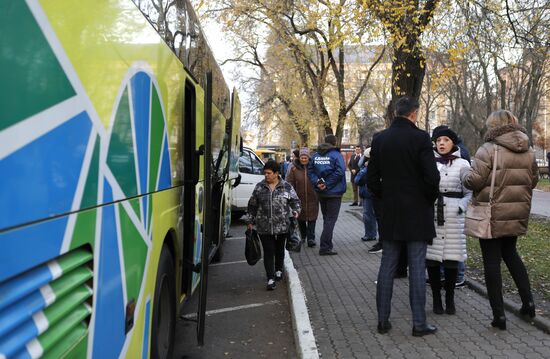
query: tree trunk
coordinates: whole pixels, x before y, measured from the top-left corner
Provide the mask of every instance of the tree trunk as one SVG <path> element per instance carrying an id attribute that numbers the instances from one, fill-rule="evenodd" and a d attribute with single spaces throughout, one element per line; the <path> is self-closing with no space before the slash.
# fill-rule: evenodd
<path id="1" fill-rule="evenodd" d="M 424 57 L 421 51 L 415 44 L 416 38 L 408 35 L 406 44 L 394 50 L 394 60 L 392 64 L 392 98 L 387 108 L 386 117 L 386 125 L 388 128 L 394 118 L 394 106 L 396 101 L 403 96 L 409 96 L 418 99 L 420 96 L 425 73 Z"/>
<path id="2" fill-rule="evenodd" d="M 342 140 L 344 125 L 346 118 L 346 114 L 345 109 L 340 109 L 340 110 L 338 114 L 338 121 L 335 134 L 337 138 L 338 144 L 338 146 L 340 146 L 342 142 Z"/>

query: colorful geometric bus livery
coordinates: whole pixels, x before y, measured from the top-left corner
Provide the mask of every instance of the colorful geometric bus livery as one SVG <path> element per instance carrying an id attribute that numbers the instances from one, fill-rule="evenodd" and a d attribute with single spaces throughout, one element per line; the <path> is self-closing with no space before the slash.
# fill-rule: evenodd
<path id="1" fill-rule="evenodd" d="M 0 61 L 3 89 L 0 95 L 0 288 L 0 358 L 77 357 L 111 358 L 120 357 L 149 358 L 157 271 L 162 250 L 169 247 L 172 252 L 178 298 L 184 298 L 198 285 L 199 276 L 195 273 L 182 274 L 182 253 L 196 265 L 201 258 L 203 216 L 198 204 L 185 209 L 182 205 L 183 113 L 185 83 L 193 84 L 196 98 L 196 145 L 202 144 L 202 91 L 130 1 L 108 1 L 100 7 L 93 1 L 13 1 L 2 2 L 0 32 L 18 34 L 5 36 Z M 141 45 L 126 34 L 117 34 L 112 27 L 135 27 L 136 34 L 149 40 Z M 180 226 L 192 226 L 193 240 L 185 242 L 181 237 Z M 183 210 L 194 212 L 191 223 L 180 224 Z M 194 189 L 198 203 L 202 193 L 202 174 Z M 230 213 L 219 213 L 223 221 Z M 118 23 L 109 22 L 118 14 Z M 183 248 L 186 242 L 193 248 Z"/>

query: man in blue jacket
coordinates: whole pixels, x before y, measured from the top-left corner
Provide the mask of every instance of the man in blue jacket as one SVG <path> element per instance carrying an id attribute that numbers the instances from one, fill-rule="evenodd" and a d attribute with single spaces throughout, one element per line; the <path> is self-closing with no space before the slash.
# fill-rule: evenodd
<path id="1" fill-rule="evenodd" d="M 333 250 L 333 245 L 332 240 L 334 227 L 340 210 L 342 195 L 346 192 L 345 163 L 339 148 L 336 147 L 337 139 L 335 135 L 327 135 L 325 138 L 325 143 L 321 144 L 316 152 L 312 156 L 308 166 L 308 175 L 309 179 L 314 186 L 319 199 L 320 206 L 323 217 L 323 230 L 320 239 L 320 255 L 335 255 L 338 253 Z"/>

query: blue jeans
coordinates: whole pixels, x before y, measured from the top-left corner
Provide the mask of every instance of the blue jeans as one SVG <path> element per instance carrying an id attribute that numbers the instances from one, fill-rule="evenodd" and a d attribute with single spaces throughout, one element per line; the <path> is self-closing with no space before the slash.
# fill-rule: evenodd
<path id="1" fill-rule="evenodd" d="M 377 238 L 377 225 L 376 218 L 373 207 L 373 203 L 371 198 L 362 198 L 363 214 L 363 218 L 364 226 L 365 230 L 364 239 L 373 238 Z"/>

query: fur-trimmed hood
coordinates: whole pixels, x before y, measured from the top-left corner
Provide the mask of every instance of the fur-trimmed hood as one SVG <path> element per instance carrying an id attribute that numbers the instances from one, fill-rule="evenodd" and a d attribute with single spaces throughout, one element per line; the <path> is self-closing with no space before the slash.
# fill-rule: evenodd
<path id="1" fill-rule="evenodd" d="M 484 139 L 487 142 L 493 142 L 507 148 L 511 151 L 519 153 L 529 151 L 529 141 L 526 130 L 524 127 L 517 124 L 507 124 L 491 129 L 485 134 Z"/>

